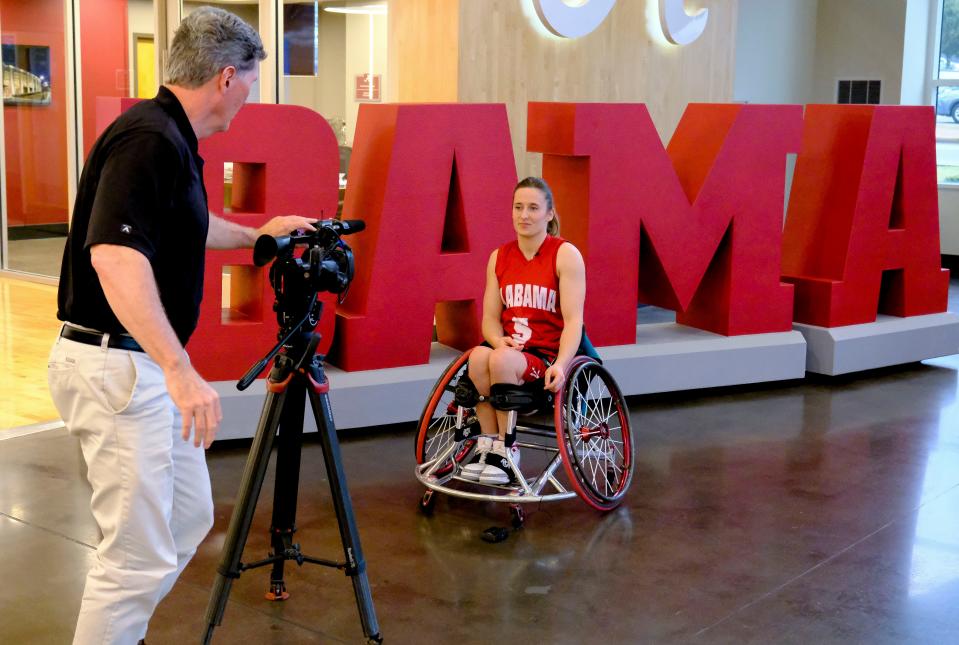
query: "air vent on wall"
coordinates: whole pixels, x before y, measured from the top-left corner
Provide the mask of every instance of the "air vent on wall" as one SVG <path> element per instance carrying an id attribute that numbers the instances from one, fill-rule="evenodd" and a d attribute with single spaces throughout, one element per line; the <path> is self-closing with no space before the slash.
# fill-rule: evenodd
<path id="1" fill-rule="evenodd" d="M 837 103 L 842 104 L 879 104 L 881 95 L 881 80 L 838 80 Z"/>

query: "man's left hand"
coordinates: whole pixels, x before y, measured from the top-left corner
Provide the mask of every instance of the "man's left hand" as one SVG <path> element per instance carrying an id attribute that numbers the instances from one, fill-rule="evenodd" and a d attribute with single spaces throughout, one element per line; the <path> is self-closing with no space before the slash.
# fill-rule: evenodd
<path id="1" fill-rule="evenodd" d="M 315 219 L 294 215 L 274 217 L 262 226 L 256 231 L 257 237 L 264 235 L 269 235 L 275 237 L 288 235 L 297 230 L 302 230 L 311 232 L 316 230 L 314 225 Z"/>

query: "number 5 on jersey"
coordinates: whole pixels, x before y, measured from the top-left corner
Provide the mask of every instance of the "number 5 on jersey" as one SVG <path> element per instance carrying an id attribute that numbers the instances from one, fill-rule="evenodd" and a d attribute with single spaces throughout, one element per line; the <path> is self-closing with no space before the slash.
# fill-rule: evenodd
<path id="1" fill-rule="evenodd" d="M 532 334 L 532 330 L 529 326 L 529 321 L 528 317 L 513 317 L 512 321 L 514 325 L 514 330 L 512 337 L 518 342 L 524 345 L 531 339 Z"/>

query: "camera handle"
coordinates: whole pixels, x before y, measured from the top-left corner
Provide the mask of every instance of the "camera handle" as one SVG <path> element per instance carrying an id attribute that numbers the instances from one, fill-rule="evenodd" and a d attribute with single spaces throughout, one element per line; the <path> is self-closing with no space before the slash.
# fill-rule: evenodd
<path id="1" fill-rule="evenodd" d="M 269 351 L 267 355 L 251 367 L 236 384 L 237 389 L 242 391 L 248 388 L 257 377 L 282 349 L 290 342 L 294 335 L 301 330 L 303 326 L 309 319 L 317 300 L 318 294 L 314 293 L 309 306 L 307 309 L 307 313 L 299 323 Z M 315 334 L 316 340 L 313 344 L 312 351 L 314 354 L 319 342 L 319 336 Z M 308 350 L 303 356 L 301 363 L 307 360 L 308 357 L 313 355 Z M 317 317 L 318 321 L 322 313 L 322 302 L 321 307 Z"/>
<path id="2" fill-rule="evenodd" d="M 205 617 L 207 627 L 202 643 L 210 643 L 214 628 L 221 624 L 233 581 L 246 570 L 267 565 L 273 566 L 269 593 L 265 596 L 270 600 L 284 600 L 289 597 L 283 579 L 283 568 L 286 560 L 294 560 L 299 566 L 306 562 L 341 569 L 351 578 L 362 627 L 368 643 L 382 643 L 374 608 L 358 531 L 349 494 L 329 398 L 329 383 L 323 369 L 322 357 L 315 355 L 320 336 L 312 331 L 297 338 L 292 337 L 303 326 L 304 319 L 283 341 L 293 340 L 286 353 L 276 355 L 284 341 L 270 353 L 277 358 L 267 381 L 267 394 L 236 499 Z M 299 544 L 293 542 L 305 404 L 307 394 L 320 437 L 335 512 L 338 522 L 345 560 L 340 562 L 311 557 L 301 553 Z M 241 560 L 275 439 L 278 447 L 271 535 L 271 551 L 268 558 L 245 565 Z"/>

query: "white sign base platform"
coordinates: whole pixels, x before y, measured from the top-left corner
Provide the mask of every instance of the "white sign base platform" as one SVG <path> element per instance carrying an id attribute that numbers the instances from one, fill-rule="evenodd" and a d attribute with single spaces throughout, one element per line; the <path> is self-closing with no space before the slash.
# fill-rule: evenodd
<path id="1" fill-rule="evenodd" d="M 625 395 L 632 395 L 803 378 L 806 362 L 806 342 L 797 331 L 733 337 L 727 337 L 673 323 L 649 323 L 637 326 L 637 344 L 599 348 L 599 352 Z M 433 342 L 429 364 L 424 365 L 347 373 L 330 365 L 326 370 L 331 385 L 330 399 L 337 428 L 342 429 L 416 421 L 436 380 L 459 351 Z M 264 380 L 260 379 L 243 392 L 236 391 L 235 382 L 220 382 L 213 384 L 221 396 L 224 418 L 217 439 L 252 438 L 265 397 Z M 303 424 L 306 432 L 316 431 L 312 415 L 308 410 Z"/>
<path id="2" fill-rule="evenodd" d="M 907 363 L 959 353 L 959 315 L 951 312 L 904 318 L 880 315 L 874 323 L 828 328 L 798 323 L 792 326 L 805 337 L 808 348 L 806 363 L 806 371 L 826 375 L 837 375 Z"/>

